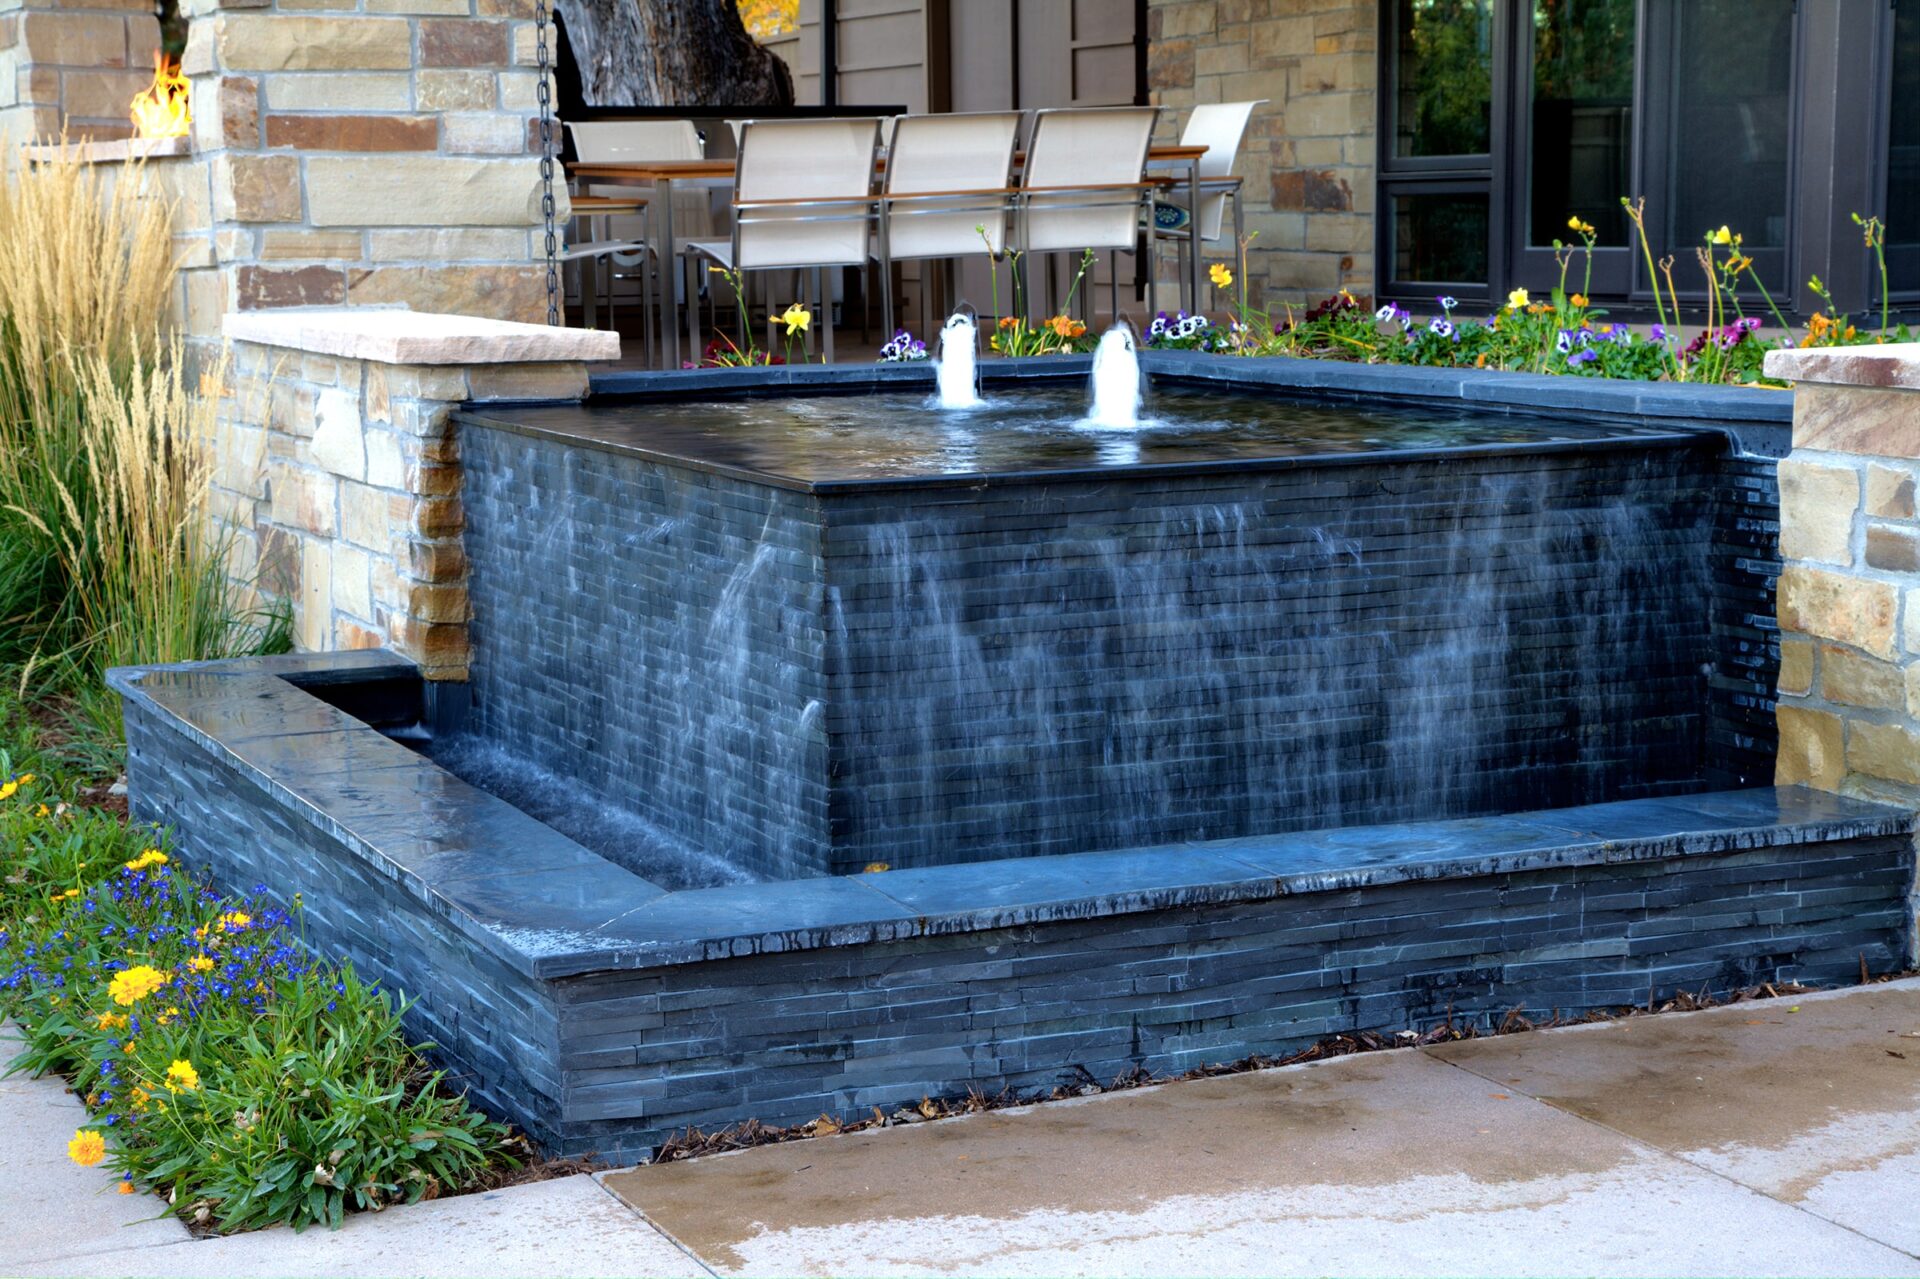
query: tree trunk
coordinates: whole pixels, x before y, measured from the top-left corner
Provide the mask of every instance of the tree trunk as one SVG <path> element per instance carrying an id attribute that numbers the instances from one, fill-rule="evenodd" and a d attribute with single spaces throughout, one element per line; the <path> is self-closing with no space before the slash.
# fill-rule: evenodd
<path id="1" fill-rule="evenodd" d="M 589 107 L 790 105 L 793 99 L 792 81 L 784 62 L 757 44 L 745 30 L 735 0 L 554 0 L 563 20 L 569 49 L 577 65 L 583 97 Z"/>

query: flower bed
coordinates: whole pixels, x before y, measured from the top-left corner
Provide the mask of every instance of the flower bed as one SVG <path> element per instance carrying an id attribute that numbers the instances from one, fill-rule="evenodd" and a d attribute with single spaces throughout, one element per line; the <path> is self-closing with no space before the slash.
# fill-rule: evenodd
<path id="1" fill-rule="evenodd" d="M 177 868 L 153 833 L 107 813 L 67 804 L 59 782 L 13 770 L 0 750 L 0 845 L 7 865 L 0 889 L 0 1010 L 18 1022 L 27 1044 L 13 1069 L 64 1074 L 94 1113 L 69 1141 L 69 1156 L 82 1165 L 105 1163 L 121 1173 L 120 1193 L 151 1190 L 195 1226 L 224 1232 L 278 1223 L 339 1225 L 345 1213 L 429 1198 L 468 1187 L 514 1159 L 525 1143 L 469 1107 L 405 1040 L 394 1000 L 343 965 L 315 956 L 302 945 L 299 902 L 290 914 L 266 902 L 264 887 L 242 900 L 220 895 Z"/>

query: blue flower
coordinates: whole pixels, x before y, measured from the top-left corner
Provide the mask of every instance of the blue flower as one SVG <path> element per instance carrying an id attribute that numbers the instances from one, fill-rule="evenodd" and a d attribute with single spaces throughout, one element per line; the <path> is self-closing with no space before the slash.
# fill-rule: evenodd
<path id="1" fill-rule="evenodd" d="M 1573 348 L 1574 339 L 1570 331 L 1562 330 L 1557 335 L 1555 344 L 1556 350 L 1563 355 L 1569 353 Z"/>
<path id="2" fill-rule="evenodd" d="M 1570 356 L 1568 361 L 1569 365 L 1578 365 L 1588 363 L 1598 359 L 1598 352 L 1590 348 L 1585 348 Z"/>
<path id="3" fill-rule="evenodd" d="M 1441 337 L 1458 340 L 1455 326 L 1449 319 L 1437 317 L 1429 321 L 1427 327 L 1429 332 Z"/>
<path id="4" fill-rule="evenodd" d="M 1455 309 L 1459 304 L 1457 299 L 1451 296 L 1446 295 L 1442 295 L 1435 299 L 1444 312 L 1450 315 L 1451 310 Z"/>

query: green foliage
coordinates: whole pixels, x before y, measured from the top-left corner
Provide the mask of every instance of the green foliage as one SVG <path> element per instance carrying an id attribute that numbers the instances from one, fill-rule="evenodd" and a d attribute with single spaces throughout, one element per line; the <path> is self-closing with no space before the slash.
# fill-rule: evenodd
<path id="1" fill-rule="evenodd" d="M 13 1069 L 66 1074 L 94 1113 L 85 1130 L 105 1138 L 105 1157 L 129 1188 L 152 1189 L 194 1223 L 225 1232 L 276 1224 L 337 1226 L 346 1213 L 417 1200 L 468 1187 L 511 1158 L 518 1141 L 446 1088 L 405 1036 L 395 1002 L 344 964 L 315 957 L 300 940 L 300 901 L 284 911 L 260 892 L 243 899 L 220 895 L 179 869 L 157 832 L 71 803 L 71 783 L 42 750 L 13 705 L 0 698 L 0 851 L 0 1010 L 20 1024 L 27 1046 Z"/>

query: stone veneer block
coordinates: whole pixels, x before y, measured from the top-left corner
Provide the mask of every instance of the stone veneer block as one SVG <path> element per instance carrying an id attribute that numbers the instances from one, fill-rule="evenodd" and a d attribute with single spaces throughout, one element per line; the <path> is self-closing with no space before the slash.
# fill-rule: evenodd
<path id="1" fill-rule="evenodd" d="M 495 364 L 610 360 L 619 357 L 618 333 L 500 321 L 471 316 L 438 314 L 400 310 L 322 309 L 235 314 L 227 317 L 222 331 L 231 340 L 392 364 L 439 365 Z"/>
<path id="2" fill-rule="evenodd" d="M 1778 608 L 1784 648 L 1796 651 L 1793 685 L 1784 666 L 1779 705 L 1780 750 L 1776 781 L 1803 781 L 1833 790 L 1920 803 L 1920 526 L 1915 520 L 1914 463 L 1920 453 L 1920 343 L 1769 352 L 1764 366 L 1769 375 L 1796 381 L 1792 455 L 1780 464 L 1783 570 L 1779 581 Z M 1800 680 L 1800 653 L 1808 640 L 1820 640 L 1809 680 Z"/>

